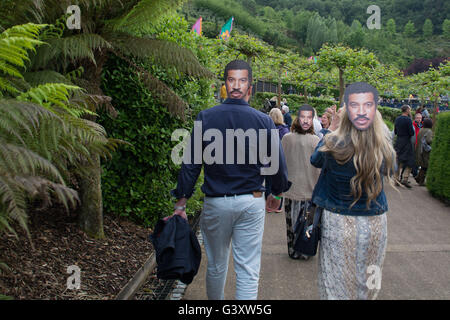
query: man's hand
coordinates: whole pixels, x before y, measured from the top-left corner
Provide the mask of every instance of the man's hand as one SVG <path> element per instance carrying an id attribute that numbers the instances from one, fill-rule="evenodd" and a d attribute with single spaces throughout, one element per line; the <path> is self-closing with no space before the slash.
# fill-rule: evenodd
<path id="1" fill-rule="evenodd" d="M 187 218 L 186 211 L 184 210 L 178 210 L 176 209 L 173 214 L 172 216 L 177 215 L 178 215 L 185 219 L 185 220 L 189 220 Z"/>
<path id="2" fill-rule="evenodd" d="M 266 206 L 267 204 L 268 209 L 277 210 L 279 208 L 281 201 L 281 199 L 278 199 L 274 198 L 272 194 L 270 194 L 267 199 Z"/>
<path id="3" fill-rule="evenodd" d="M 184 209 L 180 209 L 180 207 L 183 207 L 185 208 L 187 200 L 186 198 L 180 198 L 175 205 L 175 207 L 179 207 L 175 209 L 173 214 L 170 216 L 165 217 L 163 220 L 165 221 L 170 218 L 176 215 L 178 215 L 187 220 L 186 210 Z"/>

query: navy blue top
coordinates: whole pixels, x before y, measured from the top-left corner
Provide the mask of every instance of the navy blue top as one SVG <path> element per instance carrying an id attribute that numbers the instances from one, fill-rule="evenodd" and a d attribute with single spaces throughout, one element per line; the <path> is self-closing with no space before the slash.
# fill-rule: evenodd
<path id="1" fill-rule="evenodd" d="M 353 158 L 341 166 L 329 152 L 318 152 L 319 148 L 324 145 L 324 137 L 319 143 L 316 148 L 310 159 L 311 164 L 318 168 L 322 168 L 318 181 L 314 189 L 312 197 L 312 202 L 318 206 L 326 209 L 332 212 L 345 215 L 360 216 L 370 216 L 385 213 L 388 209 L 387 200 L 383 189 L 378 195 L 375 200 L 371 201 L 367 209 L 367 194 L 363 191 L 360 199 L 350 208 L 351 203 L 355 200 L 351 193 L 350 181 L 356 173 L 356 169 L 353 163 Z"/>
<path id="2" fill-rule="evenodd" d="M 394 133 L 398 136 L 403 136 L 410 137 L 414 135 L 414 130 L 412 120 L 407 116 L 405 116 L 401 115 L 396 118 L 394 125 Z"/>
<path id="3" fill-rule="evenodd" d="M 261 168 L 270 166 L 273 161 L 266 165 L 262 165 L 259 152 L 267 155 L 269 159 L 278 157 L 279 169 L 272 177 L 272 193 L 279 194 L 286 191 L 290 186 L 287 176 L 287 168 L 284 154 L 281 143 L 279 143 L 279 134 L 271 118 L 267 115 L 250 107 L 246 100 L 234 99 L 226 99 L 223 104 L 201 111 L 198 115 L 196 121 L 202 121 L 202 138 L 208 129 L 217 129 L 223 136 L 223 156 L 217 161 L 211 164 L 205 163 L 205 158 L 199 163 L 194 162 L 194 153 L 195 129 L 191 134 L 191 163 L 188 164 L 183 160 L 178 178 L 177 188 L 171 191 L 172 195 L 178 199 L 183 197 L 188 198 L 192 196 L 196 181 L 201 171 L 202 165 L 204 166 L 204 183 L 201 189 L 206 196 L 218 196 L 250 193 L 254 191 L 265 191 L 263 185 L 264 177 L 261 173 Z M 238 139 L 234 136 L 234 161 L 227 161 L 227 138 L 226 129 L 242 129 L 244 133 L 249 129 L 253 129 L 257 134 L 261 128 L 267 133 L 267 150 L 260 149 L 260 135 L 256 134 L 257 143 L 249 146 L 250 142 L 249 136 L 245 136 L 245 162 L 237 165 L 238 147 Z M 276 140 L 279 145 L 275 155 L 271 156 L 271 130 L 275 130 Z M 204 153 L 206 147 L 217 140 L 211 137 L 210 141 L 202 141 L 202 152 Z M 250 150 L 257 161 L 249 161 Z M 216 152 L 211 152 L 212 146 L 206 150 L 215 157 Z M 224 164 L 218 163 L 222 158 Z"/>
<path id="4" fill-rule="evenodd" d="M 290 112 L 288 112 L 283 115 L 285 124 L 289 127 L 287 128 L 290 128 L 292 124 L 292 118 Z"/>
<path id="5" fill-rule="evenodd" d="M 276 125 L 276 127 L 279 131 L 279 133 L 280 141 L 281 141 L 284 135 L 288 133 L 289 133 L 289 127 L 285 124 L 283 125 Z"/>

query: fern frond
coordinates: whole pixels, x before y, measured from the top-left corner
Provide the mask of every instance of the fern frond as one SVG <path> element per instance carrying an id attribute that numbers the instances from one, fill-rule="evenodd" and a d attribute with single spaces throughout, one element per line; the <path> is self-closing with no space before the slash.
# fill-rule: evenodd
<path id="1" fill-rule="evenodd" d="M 2 144 L 0 147 L 0 155 L 3 157 L 0 160 L 0 166 L 2 169 L 6 168 L 6 172 L 16 175 L 18 174 L 31 175 L 42 175 L 50 178 L 59 183 L 64 184 L 64 181 L 61 175 L 55 166 L 48 160 L 29 149 L 16 145 L 6 143 L 1 140 Z"/>
<path id="2" fill-rule="evenodd" d="M 30 85 L 31 86 L 37 86 L 48 83 L 62 83 L 68 85 L 73 85 L 69 78 L 62 74 L 55 71 L 50 70 L 46 70 L 44 71 L 28 72 L 24 74 L 24 78 Z"/>
<path id="3" fill-rule="evenodd" d="M 35 135 L 36 129 L 37 131 L 41 120 L 48 119 L 56 124 L 58 122 L 58 118 L 53 113 L 41 107 L 31 103 L 18 101 L 14 99 L 0 99 L 0 135 L 6 142 L 20 144 L 24 146 L 27 136 L 31 138 Z"/>
<path id="4" fill-rule="evenodd" d="M 0 97 L 3 96 L 3 92 L 8 92 L 13 95 L 19 93 L 13 82 L 7 77 L 15 77 L 21 79 L 23 78 L 22 74 L 20 70 L 24 68 L 27 61 L 29 61 L 29 50 L 35 50 L 35 47 L 44 43 L 38 40 L 40 30 L 46 26 L 44 25 L 27 24 L 23 25 L 15 26 L 4 31 L 0 35 Z"/>
<path id="5" fill-rule="evenodd" d="M 33 39 L 37 39 L 39 36 L 40 31 L 48 25 L 44 24 L 40 24 L 26 23 L 28 24 L 17 25 L 10 28 L 4 31 L 0 34 L 0 39 L 13 38 L 13 37 Z"/>
<path id="6" fill-rule="evenodd" d="M 75 117 L 79 117 L 84 114 L 91 113 L 89 110 L 80 108 L 69 104 L 69 98 L 73 91 L 81 90 L 81 88 L 76 86 L 63 84 L 64 83 L 47 83 L 30 89 L 20 95 L 16 98 L 21 101 L 27 101 L 36 103 L 58 114 L 59 113 L 57 107 L 61 108 L 70 114 Z"/>
<path id="7" fill-rule="evenodd" d="M 110 43 L 101 36 L 97 34 L 87 34 L 84 33 L 60 38 L 48 39 L 47 41 L 48 45 L 39 47 L 36 51 L 36 55 L 33 56 L 32 64 L 33 70 L 37 70 L 41 68 L 45 68 L 49 63 L 51 61 L 55 61 L 58 63 L 65 63 L 77 61 L 84 59 L 88 59 L 95 64 L 96 64 L 94 53 L 95 50 L 108 49 L 112 47 Z"/>
<path id="8" fill-rule="evenodd" d="M 26 232 L 30 239 L 29 231 L 27 225 L 26 202 L 24 193 L 20 189 L 20 185 L 16 182 L 11 177 L 6 175 L 0 171 L 0 218 L 0 228 L 6 228 L 17 237 L 17 234 L 11 226 L 10 227 L 9 221 L 13 220 L 18 222 L 20 225 Z"/>
<path id="9" fill-rule="evenodd" d="M 124 31 L 135 30 L 145 25 L 149 22 L 156 22 L 167 12 L 175 9 L 187 0 L 141 0 L 130 10 L 124 15 L 120 18 L 113 22 L 112 28 L 117 31 L 120 30 Z"/>
<path id="10" fill-rule="evenodd" d="M 133 66 L 141 77 L 141 79 L 147 87 L 155 96 L 161 104 L 167 108 L 169 112 L 180 117 L 184 120 L 186 115 L 184 113 L 188 106 L 185 101 L 180 98 L 173 90 L 146 70 L 118 52 L 115 52 L 116 55 L 126 61 L 132 66 Z"/>
<path id="11" fill-rule="evenodd" d="M 181 73 L 196 77 L 213 78 L 214 74 L 210 71 L 201 65 L 191 50 L 181 47 L 175 43 L 170 41 L 136 37 L 125 34 L 120 34 L 113 42 L 116 48 L 120 49 L 123 53 L 140 58 L 148 59 L 149 57 L 153 58 L 156 62 L 164 67 L 173 66 Z"/>
<path id="12" fill-rule="evenodd" d="M 4 97 L 4 93 L 8 93 L 12 94 L 10 95 L 15 95 L 19 94 L 19 90 L 12 85 L 11 81 L 4 78 L 0 77 L 0 98 Z M 3 94 L 2 91 L 4 92 Z"/>

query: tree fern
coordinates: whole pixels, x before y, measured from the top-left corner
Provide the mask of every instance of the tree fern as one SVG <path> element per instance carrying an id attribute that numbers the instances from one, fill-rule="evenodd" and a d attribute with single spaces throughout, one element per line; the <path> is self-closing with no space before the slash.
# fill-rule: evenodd
<path id="1" fill-rule="evenodd" d="M 107 138 L 103 127 L 93 122 L 81 118 L 82 115 L 95 115 L 83 101 L 91 99 L 79 87 L 71 84 L 71 80 L 75 79 L 83 70 L 78 70 L 65 76 L 57 72 L 39 71 L 23 75 L 31 51 L 43 42 L 35 40 L 39 35 L 39 31 L 45 26 L 29 25 L 17 26 L 4 31 L 0 37 L 0 93 L 15 96 L 15 99 L 0 99 L 0 228 L 15 233 L 10 221 L 15 221 L 29 234 L 27 228 L 27 212 L 29 200 L 36 197 L 41 198 L 48 206 L 55 199 L 68 208 L 79 200 L 77 192 L 65 185 L 71 173 L 69 168 L 75 168 L 78 172 L 83 173 L 83 167 L 95 155 L 110 157 L 111 153 L 120 141 Z M 60 79 L 61 83 L 47 83 L 46 78 Z M 102 41 L 93 40 L 89 45 L 95 46 Z"/>
<path id="2" fill-rule="evenodd" d="M 87 86 L 82 86 L 90 94 L 99 96 L 103 95 L 99 85 L 102 65 L 110 51 L 124 55 L 149 59 L 165 67 L 175 67 L 178 72 L 195 77 L 213 77 L 212 73 L 201 65 L 190 50 L 179 46 L 173 42 L 133 36 L 132 32 L 151 23 L 155 23 L 167 12 L 179 6 L 185 0 L 97 0 L 93 1 L 83 0 L 28 0 L 29 6 L 28 18 L 34 17 L 34 21 L 40 23 L 53 23 L 61 20 L 61 13 L 66 11 L 68 5 L 73 4 L 79 5 L 83 14 L 81 31 L 74 32 L 65 29 L 65 25 L 60 23 L 55 27 L 49 27 L 44 39 L 50 45 L 40 46 L 32 59 L 32 71 L 51 68 L 64 74 L 72 65 L 88 67 L 90 62 L 95 66 L 88 68 L 83 77 L 91 83 Z M 176 93 L 147 71 L 146 80 L 149 87 L 161 104 L 167 107 L 170 112 L 180 115 L 189 107 Z M 113 109 L 112 104 L 106 101 L 105 105 L 109 111 Z"/>

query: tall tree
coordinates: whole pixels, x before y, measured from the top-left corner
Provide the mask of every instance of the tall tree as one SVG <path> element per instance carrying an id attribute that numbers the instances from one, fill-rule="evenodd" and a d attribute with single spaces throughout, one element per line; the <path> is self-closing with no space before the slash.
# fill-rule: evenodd
<path id="1" fill-rule="evenodd" d="M 424 38 L 428 38 L 431 37 L 433 33 L 433 25 L 431 20 L 430 19 L 426 19 L 423 25 L 423 29 L 422 29 Z"/>
<path id="2" fill-rule="evenodd" d="M 81 88 L 63 83 L 70 83 L 70 76 L 47 72 L 56 83 L 47 83 L 33 86 L 34 78 L 24 71 L 33 50 L 46 43 L 41 41 L 43 30 L 49 31 L 48 26 L 44 25 L 27 24 L 12 27 L 0 34 L 0 118 L 0 198 L 0 230 L 4 228 L 15 233 L 8 221 L 15 220 L 28 232 L 26 224 L 29 200 L 41 200 L 43 210 L 56 199 L 68 207 L 69 203 L 75 204 L 79 199 L 77 192 L 68 186 L 70 172 L 75 168 L 81 172 L 85 169 L 85 160 L 94 155 L 103 155 L 108 154 L 107 148 L 111 141 L 107 138 L 103 128 L 93 122 L 80 118 L 84 114 L 93 114 L 85 108 L 83 102 L 85 95 L 77 93 Z"/>
<path id="3" fill-rule="evenodd" d="M 337 68 L 339 72 L 339 100 L 341 104 L 342 102 L 345 86 L 345 79 L 344 75 L 347 69 L 356 70 L 360 68 L 374 69 L 379 62 L 376 59 L 374 54 L 363 49 L 359 50 L 355 50 L 351 48 L 339 46 L 332 46 L 324 45 L 319 52 L 318 62 L 320 67 L 326 70 L 330 70 L 333 68 Z"/>
<path id="4" fill-rule="evenodd" d="M 450 21 L 449 19 L 445 19 L 442 25 L 442 34 L 444 38 L 445 39 L 450 39 Z"/>
<path id="5" fill-rule="evenodd" d="M 416 31 L 414 24 L 411 20 L 405 25 L 404 30 L 404 32 L 403 32 L 405 36 L 410 38 L 413 37 Z"/>
<path id="6" fill-rule="evenodd" d="M 121 57 L 127 61 L 141 74 L 145 83 L 162 105 L 166 106 L 171 113 L 183 117 L 187 104 L 169 87 L 150 72 L 138 66 L 132 59 L 152 59 L 156 63 L 174 67 L 181 73 L 197 77 L 213 77 L 211 73 L 200 65 L 191 51 L 180 47 L 173 42 L 153 39 L 145 33 L 145 26 L 151 23 L 155 23 L 168 11 L 180 5 L 184 0 L 131 0 L 126 2 L 118 0 L 97 0 L 93 2 L 88 0 L 22 0 L 19 2 L 28 6 L 26 11 L 16 13 L 15 21 L 35 21 L 39 23 L 53 23 L 64 16 L 69 5 L 78 5 L 82 13 L 80 30 L 70 30 L 62 26 L 55 35 L 48 40 L 49 46 L 41 47 L 37 50 L 33 64 L 32 71 L 47 69 L 64 72 L 81 68 L 84 72 L 78 84 L 86 89 L 89 94 L 104 97 L 100 86 L 103 66 L 111 54 Z M 90 236 L 103 238 L 103 229 L 101 223 L 103 219 L 100 174 L 101 170 L 99 157 L 94 154 L 86 166 L 86 173 L 81 179 L 79 192 L 81 203 L 79 209 L 80 225 Z"/>
<path id="7" fill-rule="evenodd" d="M 394 36 L 396 33 L 396 24 L 394 19 L 392 18 L 390 18 L 387 22 L 386 26 L 387 32 L 390 36 Z"/>

